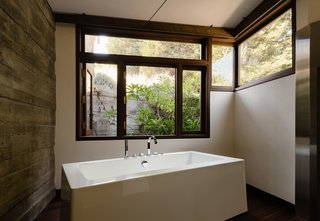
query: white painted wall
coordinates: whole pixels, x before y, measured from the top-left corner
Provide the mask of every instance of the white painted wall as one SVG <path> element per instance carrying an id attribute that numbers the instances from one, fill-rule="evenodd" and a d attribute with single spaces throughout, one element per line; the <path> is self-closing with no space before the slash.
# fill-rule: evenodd
<path id="1" fill-rule="evenodd" d="M 237 157 L 245 159 L 247 183 L 260 189 L 292 203 L 295 203 L 295 76 L 293 75 L 243 90 L 235 92 L 235 112 L 234 116 L 235 122 L 235 151 Z"/>
<path id="2" fill-rule="evenodd" d="M 65 163 L 117 157 L 122 157 L 124 152 L 124 141 L 75 141 L 75 110 L 76 106 L 75 93 L 75 65 L 75 30 L 74 26 L 58 23 L 56 26 L 56 85 L 57 104 L 56 117 L 55 156 L 56 163 L 55 186 L 60 189 L 61 165 Z M 159 140 L 157 145 L 152 145 L 153 150 L 159 152 L 170 152 L 188 150 L 194 150 L 225 155 L 232 156 L 234 153 L 234 120 L 233 116 L 234 108 L 234 94 L 229 92 L 211 92 L 210 97 L 211 110 L 210 111 L 210 124 L 211 134 L 210 139 L 193 139 Z M 129 153 L 146 152 L 146 140 L 129 140 Z"/>

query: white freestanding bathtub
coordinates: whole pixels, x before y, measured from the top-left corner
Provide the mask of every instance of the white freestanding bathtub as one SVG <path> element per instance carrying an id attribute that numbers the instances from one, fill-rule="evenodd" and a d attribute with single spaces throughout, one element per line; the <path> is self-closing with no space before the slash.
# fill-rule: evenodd
<path id="1" fill-rule="evenodd" d="M 69 206 L 69 212 L 65 220 L 78 221 L 222 221 L 247 211 L 244 161 L 239 159 L 191 151 L 189 152 L 179 152 L 150 156 L 123 158 L 64 164 L 62 179 L 62 197 Z"/>

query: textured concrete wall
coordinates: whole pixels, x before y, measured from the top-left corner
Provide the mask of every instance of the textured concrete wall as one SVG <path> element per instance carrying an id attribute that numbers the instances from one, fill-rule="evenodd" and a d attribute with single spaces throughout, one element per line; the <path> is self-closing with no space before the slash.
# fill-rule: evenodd
<path id="1" fill-rule="evenodd" d="M 55 51 L 55 27 L 52 12 L 46 0 L 0 0 L 0 7 L 0 136 L 0 220 L 33 220 L 54 196 L 54 153 L 53 149 L 55 128 L 55 75 L 54 71 Z"/>

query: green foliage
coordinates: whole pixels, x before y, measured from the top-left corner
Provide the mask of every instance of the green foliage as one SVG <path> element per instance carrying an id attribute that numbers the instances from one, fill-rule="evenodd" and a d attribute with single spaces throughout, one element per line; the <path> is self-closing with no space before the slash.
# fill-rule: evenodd
<path id="1" fill-rule="evenodd" d="M 139 106 L 137 111 L 136 120 L 139 126 L 139 134 L 154 135 L 171 135 L 175 133 L 175 81 L 167 76 L 163 76 L 158 79 L 157 83 L 154 83 L 148 86 L 147 85 L 131 84 L 127 86 L 127 100 L 131 99 L 138 102 Z M 184 81 L 184 85 L 183 114 L 183 127 L 185 131 L 198 131 L 200 127 L 200 110 L 199 106 L 200 94 L 200 87 L 197 79 L 190 77 Z"/>
<path id="2" fill-rule="evenodd" d="M 153 83 L 151 86 L 135 84 L 131 84 L 127 86 L 127 100 L 132 99 L 138 102 L 139 105 L 137 113 L 136 120 L 139 126 L 141 134 L 163 134 L 167 135 L 174 134 L 175 130 L 175 88 L 174 81 L 168 77 L 160 77 L 158 83 Z"/>
<path id="3" fill-rule="evenodd" d="M 201 84 L 201 71 L 184 71 L 183 74 L 183 109 L 183 130 L 186 131 L 199 131 L 200 129 L 200 112 Z"/>
<path id="4" fill-rule="evenodd" d="M 260 78 L 292 67 L 292 37 L 291 10 L 290 10 L 275 20 L 245 41 L 240 46 L 240 59 L 239 63 L 240 71 L 240 85 Z"/>
<path id="5" fill-rule="evenodd" d="M 164 41 L 150 40 L 137 39 L 127 38 L 122 38 L 108 37 L 108 40 L 106 46 L 108 53 L 112 54 L 129 55 L 141 56 L 154 57 L 177 58 L 188 59 L 195 59 L 199 61 L 201 53 L 201 45 L 199 44 L 179 42 Z"/>
<path id="6" fill-rule="evenodd" d="M 107 117 L 109 125 L 116 125 L 117 121 L 116 118 L 117 120 L 117 109 L 112 106 L 111 107 L 109 111 L 108 109 L 105 113 Z"/>
<path id="7" fill-rule="evenodd" d="M 221 74 L 213 74 L 212 83 L 212 85 L 217 86 L 230 86 L 230 82 L 225 79 Z"/>
<path id="8" fill-rule="evenodd" d="M 233 51 L 233 47 L 229 46 L 213 45 L 212 48 L 213 55 L 212 56 L 212 63 L 214 63 L 219 60 L 221 59 L 227 54 L 231 53 Z"/>

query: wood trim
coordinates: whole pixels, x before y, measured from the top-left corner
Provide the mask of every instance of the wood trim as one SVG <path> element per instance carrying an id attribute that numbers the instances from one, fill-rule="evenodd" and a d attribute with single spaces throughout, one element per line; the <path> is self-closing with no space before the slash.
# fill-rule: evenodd
<path id="1" fill-rule="evenodd" d="M 123 123 L 124 121 L 125 123 L 126 109 L 126 104 L 125 100 L 126 92 L 126 86 L 125 88 L 126 82 L 126 75 L 125 64 L 122 62 L 118 63 L 117 64 L 117 72 L 118 70 L 117 77 L 117 111 L 118 109 L 117 116 L 117 137 L 122 138 L 124 138 L 126 131 L 126 129 Z M 124 74 L 124 76 L 121 75 Z"/>
<path id="2" fill-rule="evenodd" d="M 147 31 L 143 31 L 129 30 L 110 28 L 106 27 L 86 26 L 82 25 L 81 29 L 85 34 L 92 35 L 104 35 L 112 37 L 116 37 L 133 38 L 143 39 L 150 40 L 171 41 L 182 42 L 193 43 L 197 43 L 201 44 L 202 40 L 208 37 L 200 36 L 196 36 L 167 33 L 158 33 Z"/>
<path id="3" fill-rule="evenodd" d="M 211 37 L 226 39 L 233 39 L 232 29 L 223 28 L 219 27 L 211 27 L 191 25 L 169 23 L 161 22 L 157 22 L 138 20 L 119 18 L 109 17 L 97 16 L 82 14 L 74 14 L 58 13 L 54 13 L 55 21 L 58 22 L 75 24 L 82 25 L 89 25 L 97 27 L 111 28 L 123 30 L 145 31 L 159 33 L 165 33 L 194 36 Z"/>
<path id="4" fill-rule="evenodd" d="M 175 127 L 176 131 L 176 135 L 179 137 L 181 137 L 183 133 L 183 119 L 182 121 L 183 112 L 182 107 L 183 109 L 183 101 L 182 103 L 183 95 L 183 67 L 181 63 L 179 63 L 177 67 L 176 82 L 176 119 L 175 123 L 176 123 Z"/>
<path id="5" fill-rule="evenodd" d="M 294 69 L 292 68 L 276 73 L 272 74 L 256 80 L 254 81 L 252 81 L 236 88 L 235 87 L 235 91 L 237 91 L 252 87 L 257 85 L 265 83 L 271 81 L 288 76 L 294 74 L 295 74 Z"/>
<path id="6" fill-rule="evenodd" d="M 230 46 L 234 46 L 235 42 L 235 38 L 231 39 L 216 38 L 212 38 L 212 44 L 221 45 Z"/>
<path id="7" fill-rule="evenodd" d="M 234 54 L 235 52 L 234 56 L 236 57 L 234 57 L 235 61 L 234 72 L 234 81 L 233 83 L 234 91 L 236 90 L 234 89 L 238 87 L 239 77 L 239 52 L 238 45 L 234 47 Z"/>
<path id="8" fill-rule="evenodd" d="M 226 86 L 211 86 L 210 91 L 214 91 L 229 92 L 234 92 L 234 87 L 230 86 L 232 87 Z"/>
<path id="9" fill-rule="evenodd" d="M 128 63 L 139 63 L 142 65 L 150 65 L 163 66 L 164 63 L 166 67 L 169 65 L 173 66 L 171 67 L 176 67 L 176 64 L 180 63 L 182 64 L 196 66 L 206 66 L 209 64 L 207 60 L 200 60 L 178 59 L 165 58 L 151 57 L 142 57 L 138 56 L 120 55 L 97 54 L 91 53 L 80 53 L 79 56 L 81 62 L 89 63 L 92 62 L 100 62 L 115 63 L 123 61 L 123 62 Z"/>
<path id="10" fill-rule="evenodd" d="M 257 31 L 257 29 L 258 29 L 274 19 L 277 15 L 278 14 L 280 14 L 291 7 L 292 7 L 292 0 L 270 0 L 268 1 L 264 1 L 257 7 L 246 17 L 245 17 L 243 21 L 239 23 L 234 30 L 233 35 L 235 38 L 237 43 Z"/>
<path id="11" fill-rule="evenodd" d="M 136 136 L 138 135 L 133 136 L 129 135 L 130 136 L 118 137 L 114 137 L 116 136 L 110 137 L 96 136 L 92 137 L 88 136 L 79 136 L 79 139 L 76 141 L 94 141 L 113 140 L 121 140 L 125 139 L 132 140 L 144 140 L 149 138 L 151 136 L 146 135 Z M 207 134 L 200 134 L 202 133 L 197 134 L 193 134 L 189 133 L 191 134 L 182 134 L 181 136 L 171 135 L 173 136 L 167 135 L 155 135 L 158 140 L 161 139 L 179 139 L 204 138 L 210 138 L 209 133 Z"/>
<path id="12" fill-rule="evenodd" d="M 212 78 L 210 77 L 211 73 L 211 65 L 208 65 L 205 70 L 202 71 L 202 77 L 203 75 L 202 83 L 203 87 L 202 90 L 203 96 L 200 98 L 205 100 L 201 101 L 202 106 L 203 110 L 202 111 L 203 117 L 201 117 L 202 123 L 202 132 L 208 137 L 210 137 L 210 89 L 211 81 L 208 81 Z M 208 44 L 208 48 L 212 46 Z"/>

